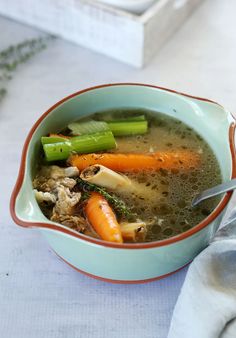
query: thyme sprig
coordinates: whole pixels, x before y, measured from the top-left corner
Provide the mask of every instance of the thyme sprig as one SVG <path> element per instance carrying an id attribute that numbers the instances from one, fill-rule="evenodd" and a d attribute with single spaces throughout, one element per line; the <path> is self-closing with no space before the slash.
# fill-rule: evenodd
<path id="1" fill-rule="evenodd" d="M 7 90 L 5 87 L 5 83 L 11 79 L 14 71 L 15 71 L 19 64 L 25 63 L 27 61 L 37 53 L 42 50 L 46 48 L 47 44 L 47 41 L 51 40 L 54 36 L 49 36 L 45 37 L 41 37 L 33 39 L 26 40 L 18 44 L 10 46 L 4 50 L 0 51 L 0 102 L 6 94 Z"/>
<path id="2" fill-rule="evenodd" d="M 133 215 L 130 209 L 125 203 L 122 199 L 118 198 L 116 195 L 109 193 L 103 188 L 91 183 L 85 181 L 79 178 L 77 178 L 77 188 L 82 191 L 87 193 L 90 192 L 97 192 L 104 196 L 107 201 L 111 204 L 114 209 L 119 215 L 120 216 L 125 216 L 130 217 Z"/>
<path id="3" fill-rule="evenodd" d="M 6 92 L 7 92 L 5 88 L 0 88 L 0 102 L 6 94 Z"/>

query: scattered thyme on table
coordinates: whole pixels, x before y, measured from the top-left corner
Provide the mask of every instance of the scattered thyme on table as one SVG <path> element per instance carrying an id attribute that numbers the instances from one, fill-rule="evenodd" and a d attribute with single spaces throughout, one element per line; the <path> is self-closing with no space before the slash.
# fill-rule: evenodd
<path id="1" fill-rule="evenodd" d="M 47 42 L 55 37 L 52 36 L 46 36 L 48 37 L 43 37 L 27 40 L 15 45 L 10 46 L 4 50 L 0 51 L 0 102 L 6 94 L 7 90 L 5 87 L 6 82 L 12 78 L 13 72 L 17 69 L 18 65 L 24 63 L 36 54 L 47 47 Z"/>

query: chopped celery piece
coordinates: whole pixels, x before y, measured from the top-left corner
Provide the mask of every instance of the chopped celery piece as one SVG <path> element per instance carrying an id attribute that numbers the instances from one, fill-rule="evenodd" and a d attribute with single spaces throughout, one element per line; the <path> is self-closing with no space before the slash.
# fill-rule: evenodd
<path id="1" fill-rule="evenodd" d="M 100 132 L 104 131 L 111 130 L 114 136 L 120 136 L 142 134 L 146 133 L 148 124 L 146 120 L 144 115 L 136 117 L 132 117 L 125 120 L 116 120 L 107 122 L 91 120 L 86 122 L 74 122 L 68 125 L 68 127 L 72 132 L 73 135 L 78 135 L 91 134 L 96 132 Z"/>
<path id="2" fill-rule="evenodd" d="M 112 148 L 116 148 L 116 143 L 113 135 L 111 131 L 103 131 L 105 132 L 101 132 L 87 135 L 83 135 L 71 138 L 71 142 L 73 150 L 79 153 L 90 153 L 98 151 L 112 149 Z"/>
<path id="3" fill-rule="evenodd" d="M 90 153 L 98 151 L 106 150 L 111 149 L 116 147 L 116 143 L 113 135 L 111 131 L 105 131 L 103 132 L 95 133 L 87 135 L 83 135 L 75 137 L 70 138 L 63 142 L 51 143 L 43 144 L 43 147 L 46 159 L 48 161 L 66 160 L 70 155 L 71 152 L 84 153 Z"/>
<path id="4" fill-rule="evenodd" d="M 147 121 L 144 120 L 144 121 L 116 122 L 108 122 L 108 125 L 110 129 L 115 136 L 125 136 L 141 134 L 145 134 L 147 131 L 148 124 Z"/>
<path id="5" fill-rule="evenodd" d="M 51 161 L 66 160 L 69 156 L 72 150 L 71 142 L 67 141 L 64 142 L 50 143 L 43 144 L 43 148 L 45 156 L 47 161 Z"/>
<path id="6" fill-rule="evenodd" d="M 41 138 L 41 142 L 44 146 L 44 144 L 54 143 L 63 142 L 68 140 L 68 138 L 59 137 L 49 136 L 42 136 Z"/>
<path id="7" fill-rule="evenodd" d="M 68 127 L 71 131 L 73 136 L 74 135 L 79 135 L 90 134 L 99 132 L 108 131 L 109 129 L 109 128 L 106 122 L 101 121 L 89 120 L 90 121 L 80 122 L 73 122 L 68 125 Z"/>
<path id="8" fill-rule="evenodd" d="M 145 115 L 141 115 L 139 116 L 129 117 L 122 119 L 116 119 L 108 121 L 99 121 L 91 120 L 83 122 L 74 122 L 68 125 L 68 127 L 71 131 L 73 135 L 79 135 L 90 134 L 110 130 L 113 132 L 114 136 L 130 135 L 141 134 L 146 133 L 147 129 L 147 122 L 145 119 Z"/>

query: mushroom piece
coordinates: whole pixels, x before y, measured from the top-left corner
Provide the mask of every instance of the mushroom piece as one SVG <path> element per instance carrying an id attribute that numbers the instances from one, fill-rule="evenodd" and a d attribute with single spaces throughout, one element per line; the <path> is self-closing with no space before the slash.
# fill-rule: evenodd
<path id="1" fill-rule="evenodd" d="M 120 225 L 122 236 L 124 241 L 133 242 L 143 242 L 145 239 L 147 232 L 147 224 L 144 222 L 135 222 L 131 223 L 127 222 L 121 222 Z"/>

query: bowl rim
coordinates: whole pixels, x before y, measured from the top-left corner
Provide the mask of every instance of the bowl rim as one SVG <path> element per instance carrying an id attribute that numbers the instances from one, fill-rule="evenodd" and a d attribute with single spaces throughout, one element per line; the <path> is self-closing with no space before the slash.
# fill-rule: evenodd
<path id="1" fill-rule="evenodd" d="M 91 243 L 101 246 L 119 249 L 145 249 L 159 247 L 176 243 L 189 237 L 197 233 L 206 227 L 219 216 L 218 215 L 222 212 L 229 202 L 233 192 L 228 192 L 210 215 L 190 229 L 184 232 L 166 239 L 151 242 L 137 243 L 117 243 L 109 242 L 91 237 L 77 232 L 62 225 L 57 225 L 57 223 L 38 222 L 26 221 L 23 220 L 18 217 L 15 210 L 16 200 L 23 184 L 25 173 L 28 147 L 34 133 L 46 116 L 61 104 L 74 97 L 93 90 L 109 87 L 124 86 L 139 86 L 152 88 L 161 90 L 198 100 L 215 104 L 222 108 L 222 106 L 216 102 L 205 98 L 201 98 L 163 87 L 153 85 L 140 83 L 121 83 L 104 84 L 87 88 L 79 91 L 67 96 L 53 105 L 44 113 L 39 117 L 30 130 L 27 136 L 23 147 L 18 175 L 10 200 L 10 213 L 14 222 L 19 225 L 25 227 L 33 227 L 61 232 L 62 233 L 82 240 Z M 236 178 L 236 159 L 235 136 L 236 122 L 232 122 L 229 126 L 229 140 L 232 164 L 232 173 L 231 178 Z M 231 114 L 234 121 L 236 121 L 236 118 Z"/>

